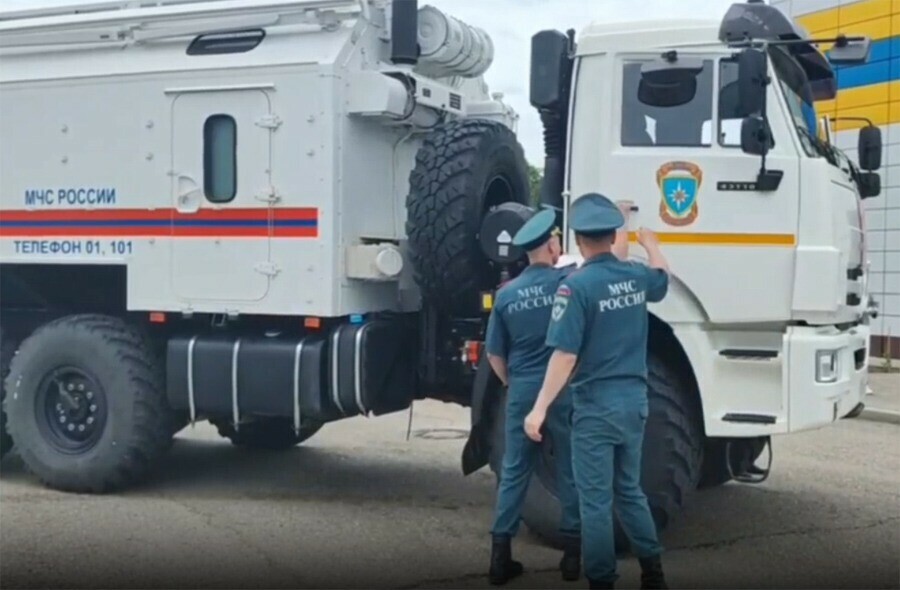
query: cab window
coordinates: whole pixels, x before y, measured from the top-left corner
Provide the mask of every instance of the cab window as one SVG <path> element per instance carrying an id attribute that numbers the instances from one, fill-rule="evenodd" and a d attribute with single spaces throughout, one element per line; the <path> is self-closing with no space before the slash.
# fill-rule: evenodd
<path id="1" fill-rule="evenodd" d="M 672 107 L 655 107 L 644 104 L 638 100 L 638 92 L 642 62 L 636 61 L 624 64 L 623 83 L 621 141 L 622 146 L 661 147 L 708 147 L 712 144 L 710 132 L 713 112 L 713 71 L 714 65 L 712 60 L 704 60 L 702 70 L 697 79 L 697 90 L 693 99 L 685 104 Z"/>

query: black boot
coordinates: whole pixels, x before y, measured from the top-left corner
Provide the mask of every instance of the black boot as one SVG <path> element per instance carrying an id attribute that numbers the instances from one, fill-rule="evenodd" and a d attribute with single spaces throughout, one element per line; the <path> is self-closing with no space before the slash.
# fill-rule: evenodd
<path id="1" fill-rule="evenodd" d="M 589 580 L 589 590 L 614 590 L 614 582 L 608 582 Z"/>
<path id="2" fill-rule="evenodd" d="M 581 555 L 581 538 L 577 536 L 565 536 L 563 539 L 563 555 L 559 565 L 563 581 L 576 581 L 580 578 Z"/>
<path id="3" fill-rule="evenodd" d="M 501 585 L 519 576 L 523 573 L 523 564 L 512 560 L 511 551 L 511 538 L 507 536 L 499 536 L 495 535 L 493 537 L 489 576 L 490 583 L 494 585 Z"/>
<path id="4" fill-rule="evenodd" d="M 659 589 L 664 590 L 668 589 L 665 579 L 659 555 L 652 557 L 639 559 L 642 572 L 640 589 L 653 590 Z"/>

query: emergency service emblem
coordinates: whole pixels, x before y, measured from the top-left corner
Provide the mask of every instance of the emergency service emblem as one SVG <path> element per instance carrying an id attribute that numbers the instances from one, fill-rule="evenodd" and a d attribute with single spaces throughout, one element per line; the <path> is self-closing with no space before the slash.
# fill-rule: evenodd
<path id="1" fill-rule="evenodd" d="M 699 166 L 690 162 L 680 161 L 673 161 L 662 165 L 657 172 L 656 177 L 661 193 L 660 215 L 665 223 L 675 226 L 685 226 L 694 222 L 698 215 L 698 208 L 697 197 L 702 180 L 702 172 Z"/>
<path id="2" fill-rule="evenodd" d="M 569 287 L 565 285 L 561 285 L 558 289 L 556 293 L 552 310 L 551 315 L 553 321 L 559 321 L 563 315 L 567 307 L 569 298 L 571 295 L 571 291 Z"/>

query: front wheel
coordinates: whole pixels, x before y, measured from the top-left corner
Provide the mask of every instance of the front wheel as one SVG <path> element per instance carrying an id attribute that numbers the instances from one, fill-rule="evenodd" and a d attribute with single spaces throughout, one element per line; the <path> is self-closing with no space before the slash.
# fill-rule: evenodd
<path id="1" fill-rule="evenodd" d="M 702 459 L 702 434 L 699 414 L 693 402 L 693 394 L 676 368 L 652 350 L 648 356 L 648 389 L 649 411 L 642 452 L 642 485 L 648 500 L 658 531 L 664 530 L 671 520 L 684 506 L 687 495 L 697 487 Z M 530 530 L 555 547 L 562 547 L 562 538 L 558 531 L 560 508 L 557 493 L 556 469 L 551 440 L 543 449 L 523 507 L 523 520 Z M 503 411 L 497 417 L 491 460 L 491 467 L 499 479 L 500 468 L 503 450 Z M 628 540 L 616 518 L 615 535 L 617 550 L 628 549 Z"/>
<path id="2" fill-rule="evenodd" d="M 11 364 L 6 401 L 11 432 L 24 464 L 48 486 L 65 491 L 98 493 L 122 488 L 141 479 L 167 448 L 172 435 L 170 410 L 165 399 L 163 371 L 146 339 L 138 331 L 119 319 L 93 315 L 78 315 L 63 318 L 46 325 L 25 340 Z"/>

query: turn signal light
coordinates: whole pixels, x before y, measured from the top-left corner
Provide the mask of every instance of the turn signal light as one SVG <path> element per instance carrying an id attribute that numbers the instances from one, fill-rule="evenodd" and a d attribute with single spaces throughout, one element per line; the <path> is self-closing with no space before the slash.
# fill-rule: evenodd
<path id="1" fill-rule="evenodd" d="M 162 312 L 151 312 L 149 315 L 149 321 L 152 323 L 157 323 L 161 324 L 166 322 L 166 314 Z"/>
<path id="2" fill-rule="evenodd" d="M 321 318 L 317 317 L 306 317 L 304 320 L 304 327 L 311 329 L 317 329 L 321 328 Z"/>

